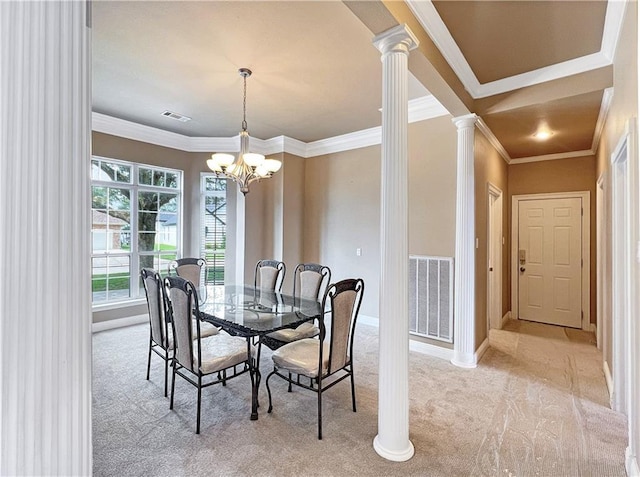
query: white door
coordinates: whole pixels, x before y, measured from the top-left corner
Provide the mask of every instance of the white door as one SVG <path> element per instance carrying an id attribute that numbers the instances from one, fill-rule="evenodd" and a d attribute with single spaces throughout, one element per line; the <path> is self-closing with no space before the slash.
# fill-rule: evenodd
<path id="1" fill-rule="evenodd" d="M 518 249 L 518 261 L 519 319 L 577 328 L 582 327 L 582 198 L 568 198 L 564 199 L 519 200 Z"/>

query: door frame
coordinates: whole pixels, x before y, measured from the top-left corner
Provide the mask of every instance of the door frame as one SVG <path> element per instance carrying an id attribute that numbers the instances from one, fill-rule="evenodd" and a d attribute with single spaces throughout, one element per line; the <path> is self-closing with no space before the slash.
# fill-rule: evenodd
<path id="1" fill-rule="evenodd" d="M 495 231 L 497 240 L 499 244 L 498 251 L 493 264 L 494 272 L 492 276 L 487 263 L 487 330 L 492 329 L 502 329 L 502 273 L 503 221 L 503 191 L 490 182 L 487 182 L 487 262 L 492 256 L 491 250 L 494 245 L 491 240 L 492 236 L 492 219 L 495 220 L 493 216 L 494 211 L 491 206 L 491 197 L 495 199 L 496 215 L 499 215 L 497 222 L 495 222 L 497 226 Z M 492 299 L 492 295 L 496 295 L 498 299 L 496 308 L 498 311 L 491 309 Z M 495 323 L 490 322 L 493 315 Z"/>
<path id="2" fill-rule="evenodd" d="M 572 192 L 529 194 L 512 196 L 512 200 L 511 267 L 511 300 L 512 318 L 518 319 L 519 313 L 518 260 L 519 226 L 519 201 L 528 200 L 580 198 L 582 202 L 583 215 L 582 220 L 582 254 L 583 264 L 581 272 L 582 282 L 582 321 L 582 330 L 590 330 L 590 211 L 590 191 Z"/>

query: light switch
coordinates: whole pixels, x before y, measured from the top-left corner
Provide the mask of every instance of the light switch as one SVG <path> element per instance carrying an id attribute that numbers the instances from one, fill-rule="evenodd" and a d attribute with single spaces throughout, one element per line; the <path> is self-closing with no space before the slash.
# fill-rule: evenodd
<path id="1" fill-rule="evenodd" d="M 356 254 L 357 256 L 361 256 L 362 255 L 362 251 L 361 248 L 356 248 Z"/>

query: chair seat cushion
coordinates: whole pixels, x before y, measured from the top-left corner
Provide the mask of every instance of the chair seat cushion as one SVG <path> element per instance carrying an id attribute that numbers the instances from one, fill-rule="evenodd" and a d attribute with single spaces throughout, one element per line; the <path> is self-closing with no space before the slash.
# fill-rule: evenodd
<path id="1" fill-rule="evenodd" d="M 318 335 L 321 330 L 311 322 L 306 322 L 293 329 L 283 329 L 268 334 L 267 336 L 280 341 L 287 342 L 287 343 L 306 338 L 311 338 Z"/>
<path id="2" fill-rule="evenodd" d="M 318 376 L 319 347 L 321 342 L 317 339 L 305 338 L 287 344 L 278 349 L 273 353 L 272 358 L 275 366 L 280 369 L 286 370 L 290 372 L 314 378 Z M 323 343 L 323 375 L 327 373 L 329 357 L 329 342 Z"/>
<path id="3" fill-rule="evenodd" d="M 240 363 L 247 360 L 248 356 L 247 349 L 247 340 L 244 338 L 231 336 L 227 334 L 218 333 L 207 338 L 201 340 L 202 364 L 200 368 L 203 374 L 207 374 L 222 370 Z M 194 366 L 198 368 L 197 346 L 194 346 Z"/>

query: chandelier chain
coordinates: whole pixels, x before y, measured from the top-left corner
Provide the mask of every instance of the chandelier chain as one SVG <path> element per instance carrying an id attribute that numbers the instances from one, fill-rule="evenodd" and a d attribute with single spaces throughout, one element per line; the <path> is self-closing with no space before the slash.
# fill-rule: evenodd
<path id="1" fill-rule="evenodd" d="M 247 76 L 243 75 L 244 86 L 243 103 L 243 113 L 242 130 L 245 131 L 247 130 L 246 111 L 246 102 L 247 92 L 246 94 L 247 86 L 246 88 Z"/>

